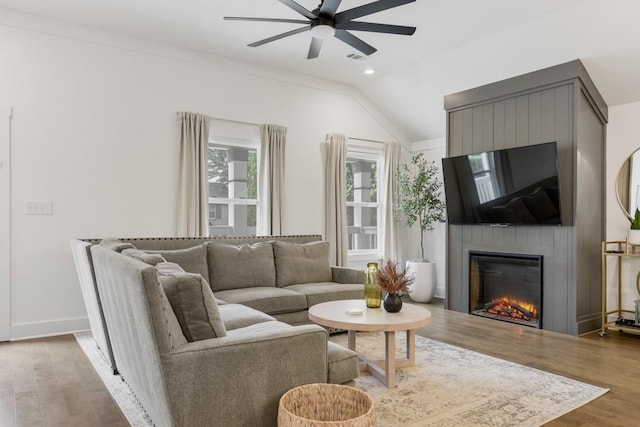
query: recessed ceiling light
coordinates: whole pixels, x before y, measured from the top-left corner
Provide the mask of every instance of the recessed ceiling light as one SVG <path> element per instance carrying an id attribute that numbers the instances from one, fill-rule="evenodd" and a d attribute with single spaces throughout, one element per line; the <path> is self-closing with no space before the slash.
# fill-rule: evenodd
<path id="1" fill-rule="evenodd" d="M 375 73 L 375 70 L 370 68 L 368 68 L 364 70 L 364 73 L 368 75 L 371 75 Z"/>

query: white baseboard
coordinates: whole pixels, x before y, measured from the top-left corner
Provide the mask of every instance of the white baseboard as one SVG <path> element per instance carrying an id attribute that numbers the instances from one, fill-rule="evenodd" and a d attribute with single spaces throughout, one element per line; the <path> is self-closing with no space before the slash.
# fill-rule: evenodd
<path id="1" fill-rule="evenodd" d="M 21 340 L 45 337 L 68 334 L 76 332 L 90 329 L 89 322 L 87 317 L 81 318 L 52 321 L 17 324 L 11 325 L 11 341 Z"/>

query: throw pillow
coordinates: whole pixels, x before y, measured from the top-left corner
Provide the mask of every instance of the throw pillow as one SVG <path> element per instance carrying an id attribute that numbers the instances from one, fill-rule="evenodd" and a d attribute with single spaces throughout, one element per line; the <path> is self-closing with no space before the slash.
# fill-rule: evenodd
<path id="1" fill-rule="evenodd" d="M 134 245 L 130 243 L 125 243 L 118 239 L 109 238 L 107 239 L 102 239 L 99 244 L 117 252 L 121 252 L 126 249 L 136 249 Z"/>
<path id="2" fill-rule="evenodd" d="M 186 339 L 190 342 L 213 338 L 226 336 L 226 330 L 218 309 L 216 299 L 208 284 L 199 274 L 185 273 L 160 274 L 163 266 L 159 269 L 158 279 L 174 312 Z"/>
<path id="3" fill-rule="evenodd" d="M 148 249 L 144 251 L 151 254 L 159 254 L 163 256 L 166 261 L 179 264 L 186 272 L 200 274 L 208 283 L 210 282 L 209 273 L 209 269 L 207 263 L 207 246 L 206 242 L 190 248 L 171 250 L 156 250 Z"/>
<path id="4" fill-rule="evenodd" d="M 179 264 L 171 262 L 162 262 L 155 265 L 155 266 L 159 274 L 169 275 L 172 274 L 181 273 L 185 273 L 185 271 Z"/>
<path id="5" fill-rule="evenodd" d="M 209 253 L 208 257 L 210 284 L 214 292 L 231 289 L 266 286 L 275 286 L 275 267 L 271 242 L 261 242 L 255 244 L 229 245 L 213 243 L 209 245 Z"/>
<path id="6" fill-rule="evenodd" d="M 273 247 L 276 270 L 276 285 L 280 287 L 296 284 L 323 282 L 329 282 L 333 279 L 329 260 L 329 243 L 325 241 L 302 244 L 280 241 L 273 241 Z"/>
<path id="7" fill-rule="evenodd" d="M 160 254 L 150 254 L 144 251 L 138 249 L 134 249 L 128 248 L 130 249 L 125 249 L 121 252 L 122 254 L 139 260 L 146 263 L 154 266 L 160 263 L 167 262 Z"/>

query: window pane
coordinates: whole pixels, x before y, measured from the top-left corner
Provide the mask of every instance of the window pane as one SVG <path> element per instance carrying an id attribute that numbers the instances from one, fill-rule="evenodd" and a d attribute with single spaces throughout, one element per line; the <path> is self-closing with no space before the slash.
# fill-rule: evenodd
<path id="1" fill-rule="evenodd" d="M 221 148 L 209 146 L 208 151 L 208 165 L 209 187 L 209 196 L 212 197 L 227 198 L 229 194 L 228 183 L 228 150 Z"/>
<path id="2" fill-rule="evenodd" d="M 377 162 L 374 160 L 359 159 L 350 157 L 348 158 L 346 167 L 347 171 L 347 201 L 377 202 Z"/>
<path id="3" fill-rule="evenodd" d="M 373 207 L 351 206 L 347 207 L 348 225 L 348 250 L 377 249 L 377 208 Z"/>

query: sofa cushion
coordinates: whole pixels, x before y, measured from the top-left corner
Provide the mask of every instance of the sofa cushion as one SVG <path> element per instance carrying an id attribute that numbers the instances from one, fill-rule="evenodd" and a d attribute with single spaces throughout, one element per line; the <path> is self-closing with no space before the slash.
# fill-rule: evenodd
<path id="1" fill-rule="evenodd" d="M 160 254 L 169 262 L 173 262 L 179 264 L 186 272 L 200 274 L 208 283 L 210 282 L 209 271 L 207 263 L 207 243 L 203 243 L 189 248 L 172 250 L 162 250 L 148 249 L 144 251 L 150 254 Z"/>
<path id="2" fill-rule="evenodd" d="M 126 243 L 121 241 L 122 240 L 109 238 L 107 239 L 102 239 L 99 244 L 117 252 L 121 252 L 126 249 L 136 249 L 134 245 L 130 243 Z"/>
<path id="3" fill-rule="evenodd" d="M 276 320 L 271 316 L 269 315 L 241 304 L 225 304 L 218 307 L 219 311 L 227 332 L 236 329 L 246 327 L 252 324 Z"/>
<path id="4" fill-rule="evenodd" d="M 278 321 L 272 320 L 273 321 L 262 322 L 235 329 L 229 331 L 229 336 L 236 336 L 236 337 L 245 335 L 253 338 L 259 335 L 269 336 L 271 340 L 279 338 L 276 335 L 278 331 L 290 331 L 293 326 Z M 298 349 L 302 351 L 307 349 Z"/>
<path id="5" fill-rule="evenodd" d="M 170 274 L 158 274 L 158 279 L 177 318 L 186 339 L 191 342 L 206 339 L 226 336 L 226 330 L 223 322 L 214 296 L 208 284 L 199 274 L 189 273 L 174 273 Z"/>
<path id="6" fill-rule="evenodd" d="M 163 256 L 159 254 L 151 254 L 141 250 L 128 248 L 121 251 L 122 254 L 139 260 L 146 263 L 154 266 L 158 264 L 158 263 L 162 263 L 166 262 Z"/>
<path id="7" fill-rule="evenodd" d="M 308 307 L 320 303 L 329 301 L 351 299 L 360 299 L 364 298 L 364 284 L 341 284 L 330 282 L 321 282 L 319 283 L 311 283 L 292 285 L 281 289 L 294 291 L 305 295 Z"/>
<path id="8" fill-rule="evenodd" d="M 243 304 L 252 308 L 271 315 L 275 314 L 305 310 L 307 306 L 307 301 L 305 295 L 291 290 L 273 287 L 261 287 L 233 289 L 215 292 L 216 298 L 222 299 L 228 303 Z"/>
<path id="9" fill-rule="evenodd" d="M 325 241 L 301 244 L 279 241 L 273 241 L 273 248 L 276 271 L 276 286 L 281 287 L 296 284 L 316 282 L 328 282 L 332 280 L 332 274 L 329 259 L 329 243 Z"/>
<path id="10" fill-rule="evenodd" d="M 246 244 L 238 245 L 210 244 L 208 250 L 209 282 L 214 292 L 232 289 L 255 287 L 275 287 L 275 267 L 271 242 L 261 242 L 252 245 Z"/>

